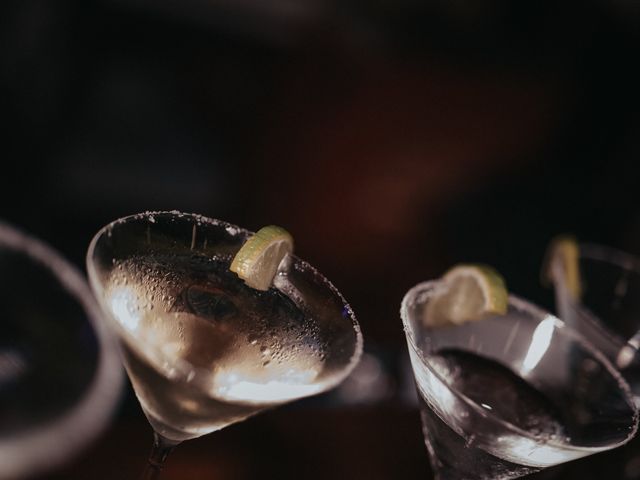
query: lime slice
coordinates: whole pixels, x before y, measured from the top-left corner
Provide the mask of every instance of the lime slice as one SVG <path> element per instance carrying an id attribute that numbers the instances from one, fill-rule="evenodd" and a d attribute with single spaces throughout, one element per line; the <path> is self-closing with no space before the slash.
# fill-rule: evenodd
<path id="1" fill-rule="evenodd" d="M 508 307 L 508 293 L 502 276 L 494 269 L 486 265 L 470 264 L 462 264 L 454 267 L 447 272 L 442 279 L 441 288 L 429 302 L 424 317 L 425 325 L 432 326 L 458 325 L 470 321 L 477 320 L 492 314 L 505 314 Z"/>
<path id="2" fill-rule="evenodd" d="M 280 264 L 286 255 L 293 251 L 293 238 L 286 230 L 277 226 L 271 225 L 262 228 L 245 242 L 235 256 L 229 269 L 238 275 L 249 286 L 258 290 L 268 290 L 271 284 Z"/>
<path id="3" fill-rule="evenodd" d="M 551 242 L 547 250 L 543 264 L 542 280 L 545 284 L 563 281 L 571 297 L 575 300 L 581 298 L 581 288 L 579 264 L 579 247 L 575 237 L 568 235 L 561 235 L 554 238 Z"/>

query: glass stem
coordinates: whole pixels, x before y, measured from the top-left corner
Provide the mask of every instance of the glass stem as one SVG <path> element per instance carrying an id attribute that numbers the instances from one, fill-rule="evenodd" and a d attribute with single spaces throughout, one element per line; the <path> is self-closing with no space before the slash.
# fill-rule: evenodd
<path id="1" fill-rule="evenodd" d="M 166 438 L 154 431 L 154 439 L 152 448 L 149 456 L 147 465 L 140 479 L 141 480 L 155 480 L 159 478 L 161 472 L 167 457 L 179 442 L 173 441 Z"/>

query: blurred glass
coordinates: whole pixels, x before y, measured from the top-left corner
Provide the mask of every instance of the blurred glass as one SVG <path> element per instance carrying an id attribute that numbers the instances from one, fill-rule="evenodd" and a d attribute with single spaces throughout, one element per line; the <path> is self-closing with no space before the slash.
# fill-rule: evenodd
<path id="1" fill-rule="evenodd" d="M 0 336 L 0 478 L 14 478 L 44 473 L 68 460 L 90 442 L 108 422 L 115 407 L 122 387 L 122 370 L 117 357 L 117 347 L 98 318 L 99 311 L 84 279 L 77 270 L 50 247 L 0 221 L 0 317 L 2 324 Z"/>
<path id="2" fill-rule="evenodd" d="M 580 298 L 576 299 L 570 294 L 561 265 L 555 268 L 552 278 L 556 299 L 556 308 L 561 318 L 578 330 L 612 360 L 623 373 L 629 382 L 637 398 L 640 391 L 640 356 L 637 355 L 640 344 L 640 259 L 621 251 L 608 247 L 592 244 L 579 244 L 579 266 L 581 291 Z"/>

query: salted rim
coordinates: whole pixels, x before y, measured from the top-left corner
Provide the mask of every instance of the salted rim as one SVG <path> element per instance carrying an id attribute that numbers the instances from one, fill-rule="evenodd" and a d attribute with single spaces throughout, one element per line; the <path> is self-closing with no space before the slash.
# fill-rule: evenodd
<path id="1" fill-rule="evenodd" d="M 605 356 L 580 335 L 568 326 L 560 319 L 516 295 L 509 294 L 509 305 L 521 311 L 527 311 L 537 317 L 543 316 L 554 320 L 554 329 L 563 329 L 569 336 L 586 349 L 601 363 L 618 382 L 627 403 L 633 412 L 633 427 L 625 439 L 617 443 L 601 447 L 592 447 L 568 445 L 553 439 L 549 439 L 544 443 L 561 449 L 582 452 L 596 453 L 616 448 L 630 441 L 635 435 L 638 429 L 639 415 L 638 408 L 633 400 L 631 389 L 626 381 Z M 533 440 L 537 440 L 535 435 L 515 425 L 492 414 L 456 388 L 450 385 L 448 381 L 434 369 L 414 342 L 413 335 L 409 320 L 409 305 L 414 304 L 419 295 L 427 294 L 437 288 L 441 281 L 435 280 L 420 283 L 411 288 L 405 295 L 402 300 L 400 313 L 408 345 L 416 354 L 424 366 L 458 398 L 482 416 L 495 422 L 520 435 Z"/>
<path id="2" fill-rule="evenodd" d="M 119 218 L 104 226 L 95 234 L 90 243 L 86 257 L 89 282 L 106 316 L 119 333 L 136 352 L 146 356 L 152 352 L 154 364 L 158 360 L 157 365 L 161 365 L 166 356 L 154 345 L 147 345 L 144 350 L 137 348 L 138 341 L 124 328 L 113 317 L 101 294 L 103 289 L 93 261 L 95 250 L 98 242 L 116 227 L 134 221 L 148 221 L 153 224 L 157 221 L 155 217 L 165 216 L 170 218 L 185 219 L 192 219 L 195 225 L 205 224 L 219 228 L 224 228 L 232 237 L 241 236 L 250 237 L 254 232 L 224 221 L 193 213 L 187 213 L 176 210 L 169 211 L 148 211 Z M 307 396 L 312 396 L 333 388 L 339 384 L 350 374 L 357 364 L 363 351 L 363 339 L 360 326 L 351 307 L 335 286 L 314 267 L 305 261 L 290 253 L 289 258 L 294 261 L 290 265 L 295 265 L 311 273 L 338 298 L 351 322 L 356 337 L 354 350 L 348 363 L 340 374 L 336 375 L 334 379 L 323 384 L 323 390 L 292 399 L 292 401 Z M 211 371 L 190 364 L 182 359 L 172 359 L 171 369 L 174 373 L 163 370 L 163 374 L 170 379 L 182 378 L 191 384 L 199 385 L 206 390 Z"/>
<path id="3" fill-rule="evenodd" d="M 102 314 L 85 279 L 80 272 L 51 247 L 37 239 L 0 220 L 0 248 L 7 248 L 25 255 L 47 269 L 56 277 L 67 292 L 81 305 L 95 333 L 99 347 L 97 367 L 91 383 L 80 402 L 58 418 L 41 427 L 7 438 L 0 438 L 0 471 L 2 475 L 13 476 L 41 473 L 59 465 L 76 454 L 100 433 L 110 419 L 120 395 L 124 378 L 115 341 L 101 319 Z"/>

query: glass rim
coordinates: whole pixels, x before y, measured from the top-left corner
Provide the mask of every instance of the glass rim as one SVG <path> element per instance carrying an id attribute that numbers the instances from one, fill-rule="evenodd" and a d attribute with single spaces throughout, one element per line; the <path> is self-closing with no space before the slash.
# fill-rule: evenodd
<path id="1" fill-rule="evenodd" d="M 101 291 L 102 287 L 93 260 L 98 242 L 107 234 L 116 227 L 135 221 L 148 221 L 153 218 L 152 224 L 158 221 L 154 217 L 162 217 L 194 220 L 198 225 L 205 224 L 215 228 L 224 228 L 232 236 L 250 236 L 255 232 L 225 221 L 194 213 L 188 213 L 174 210 L 148 211 L 119 218 L 102 227 L 93 237 L 89 245 L 86 256 L 86 262 L 90 285 L 94 292 Z M 292 263 L 300 266 L 320 280 L 323 286 L 327 288 L 340 302 L 347 313 L 355 336 L 355 343 L 354 350 L 348 362 L 339 374 L 332 380 L 324 384 L 322 390 L 301 397 L 317 394 L 335 387 L 343 381 L 353 370 L 358 363 L 363 350 L 363 336 L 354 312 L 350 305 L 335 286 L 313 266 L 295 255 L 291 254 Z M 171 380 L 188 379 L 189 384 L 195 385 L 204 390 L 209 390 L 210 370 L 195 366 L 180 358 L 172 358 L 171 369 L 174 373 L 165 370 L 161 372 Z M 138 342 L 133 335 L 120 325 L 113 317 L 109 309 L 103 302 L 101 296 L 97 295 L 99 303 L 109 323 L 137 354 L 148 356 L 148 352 L 143 351 L 136 346 Z M 166 356 L 154 345 L 147 345 L 147 349 L 153 353 L 152 361 L 161 365 Z"/>
<path id="2" fill-rule="evenodd" d="M 99 346 L 97 354 L 97 366 L 91 381 L 78 402 L 70 407 L 62 416 L 14 437 L 0 438 L 0 471 L 11 476 L 42 473 L 61 464 L 78 453 L 105 428 L 117 404 L 124 382 L 124 377 L 115 340 L 102 321 L 102 313 L 84 276 L 58 252 L 44 242 L 0 220 L 0 248 L 18 252 L 48 271 L 58 280 L 68 295 L 81 306 L 92 328 Z"/>
<path id="3" fill-rule="evenodd" d="M 640 257 L 631 254 L 619 249 L 595 243 L 578 243 L 579 258 L 591 261 L 595 261 L 605 263 L 627 271 L 634 272 L 640 274 Z"/>
<path id="4" fill-rule="evenodd" d="M 592 447 L 566 444 L 554 439 L 548 439 L 545 443 L 557 448 L 579 452 L 597 453 L 619 447 L 633 439 L 638 429 L 640 412 L 636 404 L 630 387 L 622 375 L 605 356 L 585 338 L 559 318 L 534 304 L 514 294 L 509 294 L 509 304 L 519 309 L 531 312 L 537 316 L 542 316 L 553 319 L 554 331 L 561 329 L 589 351 L 607 370 L 612 377 L 617 380 L 623 396 L 633 413 L 633 428 L 623 441 L 600 447 Z M 536 436 L 530 432 L 521 428 L 489 411 L 481 406 L 458 389 L 450 385 L 448 381 L 439 373 L 425 357 L 414 341 L 410 323 L 409 304 L 416 298 L 418 294 L 432 290 L 441 284 L 441 280 L 431 280 L 417 284 L 407 291 L 402 300 L 400 313 L 408 345 L 415 353 L 422 364 L 455 396 L 466 405 L 485 418 L 502 426 L 506 429 L 532 440 L 536 440 Z"/>
<path id="5" fill-rule="evenodd" d="M 627 345 L 631 337 L 625 339 L 622 335 L 618 333 L 606 323 L 586 305 L 580 301 L 572 298 L 567 298 L 566 307 L 575 315 L 580 315 L 580 322 L 586 322 L 591 328 L 596 330 L 598 335 L 602 336 L 604 340 L 614 345 L 619 345 L 621 349 L 623 345 Z M 568 327 L 575 330 L 574 327 Z"/>

